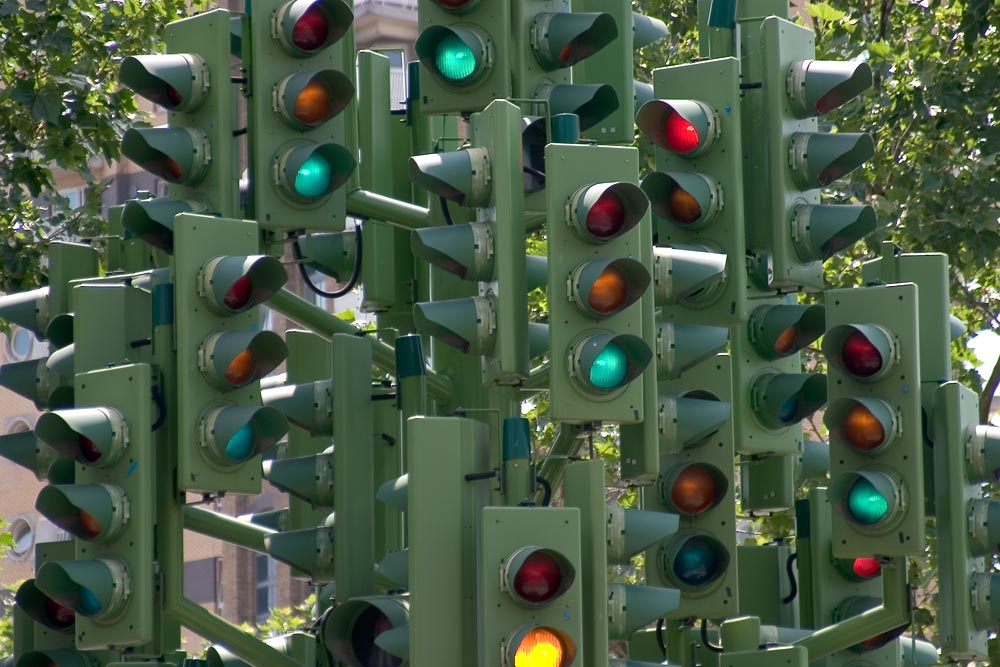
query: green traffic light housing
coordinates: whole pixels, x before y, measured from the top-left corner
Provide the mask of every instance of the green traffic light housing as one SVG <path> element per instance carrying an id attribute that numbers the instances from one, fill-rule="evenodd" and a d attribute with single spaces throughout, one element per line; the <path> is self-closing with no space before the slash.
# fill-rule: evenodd
<path id="1" fill-rule="evenodd" d="M 583 263 L 574 269 L 569 278 L 569 296 L 580 312 L 588 317 L 598 320 L 610 317 L 636 303 L 649 286 L 651 279 L 648 272 L 641 262 L 630 257 L 612 259 L 598 259 Z"/>
<path id="2" fill-rule="evenodd" d="M 618 94 L 614 87 L 607 84 L 556 84 L 547 79 L 542 79 L 531 93 L 533 99 L 546 101 L 553 116 L 561 114 L 572 114 L 579 117 L 579 131 L 585 131 L 603 120 L 619 108 L 620 104 Z"/>
<path id="3" fill-rule="evenodd" d="M 598 397 L 614 395 L 642 373 L 652 358 L 652 353 L 641 337 L 630 334 L 617 334 L 596 330 L 590 330 L 582 333 L 570 346 L 569 352 L 571 375 L 574 385 L 586 395 Z"/>
<path id="4" fill-rule="evenodd" d="M 721 582 L 730 562 L 730 555 L 722 543 L 709 534 L 694 530 L 684 530 L 661 543 L 659 568 L 664 578 L 678 588 L 689 597 L 696 597 L 710 593 Z"/>
<path id="5" fill-rule="evenodd" d="M 791 109 L 797 118 L 808 118 L 824 114 L 841 106 L 859 95 L 873 85 L 872 73 L 868 64 L 861 61 L 850 62 L 841 61 L 799 60 L 791 63 L 788 74 L 788 97 Z"/>
<path id="6" fill-rule="evenodd" d="M 286 52 L 296 57 L 305 58 L 313 56 L 337 42 L 347 31 L 353 23 L 354 15 L 349 5 L 341 0 L 292 0 L 280 6 L 274 15 L 273 34 Z"/>
<path id="7" fill-rule="evenodd" d="M 790 356 L 797 353 L 823 335 L 825 331 L 825 309 L 820 305 L 771 304 L 757 307 L 750 316 L 748 328 L 748 336 L 755 350 L 763 359 L 774 360 Z"/>
<path id="8" fill-rule="evenodd" d="M 701 229 L 712 223 L 717 217 L 723 206 L 723 192 L 717 181 L 710 176 L 696 172 L 651 172 L 642 182 L 641 187 L 648 197 L 654 214 L 661 219 L 689 230 Z"/>
<path id="9" fill-rule="evenodd" d="M 211 310 L 217 314 L 225 316 L 243 312 L 266 301 L 282 287 L 287 280 L 287 272 L 279 259 L 266 255 L 236 256 L 231 255 L 212 258 L 206 262 L 200 276 L 199 292 Z"/>
<path id="10" fill-rule="evenodd" d="M 40 341 L 44 336 L 49 317 L 48 306 L 49 286 L 37 289 L 0 296 L 0 319 L 19 326 L 32 332 Z"/>
<path id="11" fill-rule="evenodd" d="M 200 183 L 207 173 L 212 151 L 207 135 L 201 129 L 186 127 L 175 128 L 130 128 L 124 133 L 121 143 L 122 154 L 142 168 L 170 183 L 194 186 Z"/>
<path id="12" fill-rule="evenodd" d="M 290 422 L 306 430 L 313 435 L 332 434 L 332 380 L 324 380 L 297 384 L 269 387 L 261 390 L 261 400 L 263 405 L 278 408 Z"/>
<path id="13" fill-rule="evenodd" d="M 61 458 L 51 447 L 39 442 L 33 431 L 27 430 L 0 435 L 0 456 L 21 466 L 33 472 L 39 481 L 46 480 L 47 473 L 50 467 L 56 460 Z"/>
<path id="14" fill-rule="evenodd" d="M 438 196 L 463 206 L 475 207 L 487 205 L 491 195 L 490 156 L 485 148 L 475 147 L 444 153 L 437 153 L 414 156 L 409 159 L 408 173 L 412 182 Z"/>
<path id="15" fill-rule="evenodd" d="M 111 466 L 121 458 L 128 442 L 128 436 L 125 421 L 119 412 L 111 408 L 80 408 L 68 410 L 60 410 L 43 413 L 36 423 L 34 431 L 37 438 L 64 456 L 84 465 L 102 467 Z"/>
<path id="16" fill-rule="evenodd" d="M 275 559 L 301 571 L 308 573 L 310 580 L 314 582 L 329 582 L 334 580 L 335 572 L 335 537 L 333 523 L 334 514 L 329 514 L 325 525 L 317 527 L 283 531 L 267 535 L 264 539 L 265 546 L 269 555 Z"/>
<path id="17" fill-rule="evenodd" d="M 224 331 L 211 334 L 203 343 L 199 353 L 199 367 L 208 383 L 219 390 L 226 391 L 242 387 L 259 380 L 277 368 L 287 358 L 287 348 L 282 337 L 274 332 L 266 331 Z"/>
<path id="18" fill-rule="evenodd" d="M 872 383 L 884 378 L 899 362 L 899 354 L 895 335 L 881 326 L 870 324 L 848 324 L 835 326 L 825 335 L 823 343 L 823 352 L 830 364 L 859 382 Z"/>
<path id="19" fill-rule="evenodd" d="M 350 151 L 340 145 L 331 143 L 318 144 L 307 140 L 294 140 L 281 146 L 274 157 L 274 181 L 280 194 L 292 203 L 320 205 L 332 192 L 344 185 L 358 164 Z"/>
<path id="20" fill-rule="evenodd" d="M 868 205 L 824 205 L 818 206 L 800 205 L 795 207 L 792 229 L 792 238 L 796 253 L 803 261 L 825 261 L 875 231 L 877 224 L 876 216 L 873 208 Z"/>
<path id="21" fill-rule="evenodd" d="M 692 448 L 700 446 L 729 420 L 732 414 L 732 406 L 730 402 L 720 401 L 715 395 L 698 389 L 679 396 L 661 395 L 658 400 L 658 428 L 661 446 L 664 451 L 676 451 L 683 448 Z"/>
<path id="22" fill-rule="evenodd" d="M 713 145 L 721 130 L 715 111 L 706 103 L 694 100 L 657 99 L 643 104 L 636 116 L 636 124 L 642 133 L 656 145 L 672 153 L 689 158 L 695 157 L 704 153 Z"/>
<path id="23" fill-rule="evenodd" d="M 128 519 L 128 503 L 123 489 L 115 484 L 74 484 L 72 485 L 46 485 L 40 492 L 36 500 L 36 509 L 53 523 L 78 538 L 89 542 L 106 543 L 115 540 L 121 533 Z"/>
<path id="24" fill-rule="evenodd" d="M 332 506 L 334 502 L 333 481 L 333 469 L 334 465 L 333 454 L 329 452 L 315 455 L 270 460 L 263 462 L 263 477 L 279 489 L 316 506 Z"/>
<path id="25" fill-rule="evenodd" d="M 794 133 L 791 140 L 790 156 L 793 178 L 796 184 L 804 190 L 825 187 L 846 175 L 874 156 L 874 143 L 870 135 L 862 133 Z"/>
<path id="26" fill-rule="evenodd" d="M 200 442 L 210 460 L 223 467 L 231 467 L 241 464 L 271 448 L 287 433 L 288 423 L 283 414 L 275 408 L 222 404 L 211 408 L 202 415 L 199 421 Z"/>
<path id="27" fill-rule="evenodd" d="M 584 241 L 596 244 L 604 243 L 626 233 L 636 226 L 645 215 L 649 207 L 649 201 L 644 192 L 635 184 L 626 182 L 588 184 L 574 193 L 569 202 L 569 223 L 574 232 Z"/>
<path id="28" fill-rule="evenodd" d="M 493 63 L 493 44 L 489 35 L 475 27 L 432 25 L 421 32 L 414 45 L 417 56 L 422 65 L 443 85 L 453 88 L 462 88 L 471 86 L 482 79 L 491 70 Z"/>
<path id="29" fill-rule="evenodd" d="M 171 111 L 180 112 L 193 112 L 199 109 L 205 100 L 209 85 L 209 71 L 203 58 L 196 54 L 158 54 L 150 55 L 129 56 L 123 59 L 118 76 L 121 83 L 139 95 L 150 101 Z"/>
<path id="30" fill-rule="evenodd" d="M 173 253 L 173 220 L 176 215 L 182 213 L 206 213 L 208 207 L 200 202 L 188 200 L 181 200 L 166 197 L 144 200 L 129 200 L 123 208 L 121 221 L 126 232 L 139 238 L 147 244 L 171 254 Z"/>
<path id="31" fill-rule="evenodd" d="M 613 17 L 609 13 L 587 12 L 537 13 L 533 21 L 531 31 L 531 45 L 537 61 L 546 72 L 572 66 L 599 51 L 618 37 L 618 27 Z"/>
<path id="32" fill-rule="evenodd" d="M 307 267 L 340 282 L 347 282 L 357 263 L 357 248 L 358 234 L 353 232 L 309 233 L 294 240 L 295 251 Z"/>
<path id="33" fill-rule="evenodd" d="M 773 371 L 766 371 L 753 380 L 751 391 L 751 407 L 755 416 L 764 428 L 772 430 L 779 430 L 797 423 L 825 405 L 827 398 L 826 375 L 810 373 L 781 373 Z"/>
<path id="34" fill-rule="evenodd" d="M 432 336 L 467 354 L 491 354 L 495 340 L 496 324 L 495 309 L 489 297 L 470 297 L 464 298 L 415 303 L 413 309 L 414 323 L 419 333 Z"/>
<path id="35" fill-rule="evenodd" d="M 321 629 L 323 644 L 335 660 L 354 667 L 366 667 L 370 665 L 401 665 L 406 663 L 401 658 L 380 644 L 380 636 L 408 625 L 409 603 L 406 598 L 390 596 L 371 596 L 351 599 L 335 607 L 331 613 L 324 618 Z"/>
<path id="36" fill-rule="evenodd" d="M 415 229 L 411 234 L 411 250 L 415 256 L 463 279 L 473 281 L 488 281 L 493 276 L 495 259 L 493 227 L 491 223 L 471 222 L 473 223 Z"/>
<path id="37" fill-rule="evenodd" d="M 0 365 L 0 385 L 30 400 L 40 409 L 56 409 L 72 406 L 74 393 L 72 375 L 62 372 L 66 363 L 54 363 L 51 354 L 49 360 L 42 358 L 4 364 Z M 56 358 L 55 362 L 71 360 L 73 349 L 69 347 L 66 352 Z"/>
<path id="38" fill-rule="evenodd" d="M 61 649 L 42 649 L 26 651 L 18 658 L 15 667 L 95 667 L 99 664 L 90 653 L 68 648 Z"/>
<path id="39" fill-rule="evenodd" d="M 76 614 L 108 622 L 118 618 L 125 609 L 130 588 L 128 572 L 124 563 L 116 557 L 96 560 L 55 561 L 44 563 L 37 571 L 35 581 L 39 590 L 60 604 L 74 610 Z"/>
<path id="40" fill-rule="evenodd" d="M 322 70 L 320 71 L 298 72 L 286 77 L 280 81 L 275 92 L 277 114 L 291 127 L 304 131 L 316 128 L 339 114 L 353 99 L 355 92 L 354 85 L 344 73 L 334 70 Z"/>
<path id="41" fill-rule="evenodd" d="M 653 279 L 654 283 L 654 297 L 657 305 L 670 305 L 682 303 L 691 308 L 705 307 L 715 301 L 725 288 L 727 277 L 727 254 L 714 252 L 704 246 L 689 246 L 687 247 L 654 247 Z"/>
<path id="42" fill-rule="evenodd" d="M 34 579 L 28 579 L 18 587 L 15 597 L 15 603 L 23 610 L 36 622 L 48 628 L 61 633 L 67 633 L 71 632 L 75 622 L 75 612 L 70 608 L 59 603 L 39 590 Z"/>

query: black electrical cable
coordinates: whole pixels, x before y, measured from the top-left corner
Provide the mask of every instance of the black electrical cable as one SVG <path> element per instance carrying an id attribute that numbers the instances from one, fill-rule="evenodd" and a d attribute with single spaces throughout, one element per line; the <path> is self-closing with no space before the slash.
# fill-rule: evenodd
<path id="1" fill-rule="evenodd" d="M 545 479 L 539 476 L 536 480 L 536 484 L 542 486 L 544 493 L 541 505 L 543 507 L 548 507 L 551 501 L 552 491 L 551 484 Z"/>
<path id="2" fill-rule="evenodd" d="M 665 660 L 667 657 L 667 649 L 664 637 L 665 620 L 662 617 L 657 620 L 655 636 L 658 646 Z"/>
<path id="3" fill-rule="evenodd" d="M 787 597 L 783 598 L 782 603 L 787 604 L 794 600 L 798 592 L 797 580 L 793 569 L 793 565 L 797 558 L 797 553 L 792 553 L 786 561 L 786 572 L 788 576 L 791 588 L 791 591 Z"/>
<path id="4" fill-rule="evenodd" d="M 544 183 L 546 179 L 546 174 L 542 171 L 526 165 L 522 167 L 524 172 L 539 179 Z"/>
<path id="5" fill-rule="evenodd" d="M 345 286 L 339 290 L 331 292 L 325 291 L 314 284 L 309 276 L 302 259 L 301 253 L 296 243 L 292 242 L 292 252 L 304 284 L 312 291 L 323 298 L 334 299 L 341 298 L 350 292 L 356 285 L 360 277 L 363 252 L 362 230 L 360 222 L 355 226 L 356 244 L 356 250 L 355 261 L 351 277 Z"/>
<path id="6" fill-rule="evenodd" d="M 152 395 L 152 400 L 157 408 L 157 417 L 155 421 L 151 426 L 151 431 L 156 431 L 164 425 L 167 415 L 167 409 L 164 396 L 158 385 L 154 386 L 151 391 Z"/>
<path id="7" fill-rule="evenodd" d="M 450 226 L 454 225 L 453 219 L 452 219 L 448 205 L 447 200 L 444 196 L 440 196 L 440 204 L 442 209 L 442 213 L 445 220 L 446 224 Z"/>
<path id="8" fill-rule="evenodd" d="M 720 645 L 716 645 L 711 643 L 708 638 L 707 627 L 707 619 L 703 618 L 700 621 L 700 632 L 703 645 L 705 648 L 713 652 L 722 652 L 724 648 Z"/>

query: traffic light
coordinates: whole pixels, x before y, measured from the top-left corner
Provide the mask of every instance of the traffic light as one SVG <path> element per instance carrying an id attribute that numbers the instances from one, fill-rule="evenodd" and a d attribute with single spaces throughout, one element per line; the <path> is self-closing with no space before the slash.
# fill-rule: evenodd
<path id="1" fill-rule="evenodd" d="M 472 118 L 472 146 L 458 151 L 410 157 L 410 176 L 413 182 L 446 200 L 479 209 L 478 222 L 414 230 L 412 237 L 412 254 L 464 279 L 480 282 L 480 296 L 418 303 L 414 307 L 414 319 L 418 330 L 464 352 L 484 355 L 484 379 L 500 384 L 518 384 L 528 376 L 531 353 L 529 331 L 539 329 L 528 325 L 523 179 L 520 158 L 520 110 L 508 102 L 498 99 Z"/>
<path id="2" fill-rule="evenodd" d="M 692 617 L 714 618 L 734 615 L 738 609 L 738 582 L 735 526 L 736 518 L 733 415 L 732 410 L 732 374 L 729 354 L 719 354 L 694 367 L 681 379 L 659 383 L 659 412 L 657 416 L 661 452 L 660 475 L 655 484 L 642 488 L 643 508 L 679 515 L 679 530 L 646 551 L 647 582 L 653 585 L 680 589 L 680 606 L 664 616 L 677 619 Z"/>
<path id="3" fill-rule="evenodd" d="M 481 516 L 478 589 L 479 657 L 477 664 L 487 667 L 504 667 L 521 664 L 566 667 L 578 659 L 584 664 L 581 565 L 580 512 L 577 508 L 533 507 L 484 507 Z"/>
<path id="4" fill-rule="evenodd" d="M 259 380 L 280 365 L 286 356 L 285 343 L 275 332 L 258 330 L 260 319 L 257 307 L 281 288 L 288 276 L 276 258 L 258 255 L 258 228 L 254 222 L 180 213 L 174 223 L 175 251 L 173 265 L 178 396 L 177 409 L 179 448 L 177 479 L 179 488 L 186 490 L 259 493 L 262 484 L 257 456 L 277 443 L 287 430 L 287 420 L 278 409 L 261 405 Z"/>
<path id="5" fill-rule="evenodd" d="M 153 639 L 154 577 L 153 531 L 156 518 L 154 499 L 156 473 L 152 431 L 153 396 L 150 366 L 143 364 L 133 364 L 76 375 L 76 408 L 43 413 L 34 427 L 37 438 L 77 464 L 74 483 L 45 486 L 39 495 L 35 507 L 52 522 L 75 537 L 75 560 L 46 561 L 36 572 L 35 584 L 41 593 L 75 613 L 75 643 L 79 650 L 141 645 Z"/>
<path id="6" fill-rule="evenodd" d="M 354 83 L 353 46 L 350 32 L 354 16 L 349 4 L 341 0 L 257 0 L 251 13 L 250 114 L 252 215 L 264 229 L 306 227 L 330 231 L 343 230 L 346 222 L 345 199 L 341 188 L 356 168 L 356 157 L 341 144 L 346 136 L 344 119 L 339 115 L 354 98 Z"/>
<path id="7" fill-rule="evenodd" d="M 654 237 L 658 246 L 669 246 L 677 257 L 672 261 L 660 260 L 665 276 L 657 282 L 674 285 L 672 299 L 660 298 L 664 319 L 704 325 L 731 326 L 746 320 L 746 285 L 742 158 L 741 96 L 739 62 L 731 57 L 657 69 L 653 72 L 656 98 L 641 106 L 635 120 L 641 133 L 656 146 L 656 171 L 643 178 L 642 189 L 648 195 L 656 223 Z"/>
<path id="8" fill-rule="evenodd" d="M 169 23 L 164 33 L 168 54 L 128 56 L 122 60 L 119 75 L 121 82 L 132 91 L 168 111 L 168 127 L 130 128 L 124 133 L 121 144 L 122 154 L 139 166 L 168 183 L 168 197 L 128 201 L 122 214 L 122 223 L 126 231 L 169 253 L 173 247 L 172 223 L 174 215 L 184 212 L 213 213 L 228 217 L 235 217 L 239 210 L 237 143 L 234 135 L 236 112 L 236 89 L 230 80 L 232 57 L 230 53 L 230 12 L 218 9 Z"/>
<path id="9" fill-rule="evenodd" d="M 748 322 L 732 329 L 732 353 L 735 360 L 734 375 L 734 391 L 737 396 L 737 407 L 734 414 L 735 430 L 738 435 L 737 451 L 742 454 L 768 454 L 789 455 L 798 453 L 802 449 L 803 433 L 801 422 L 827 403 L 827 382 L 824 374 L 803 372 L 800 352 L 819 338 L 825 332 L 825 312 L 823 306 L 790 303 L 785 299 L 752 300 L 753 307 Z"/>
<path id="10" fill-rule="evenodd" d="M 874 156 L 874 142 L 868 134 L 819 132 L 817 118 L 849 102 L 873 85 L 870 66 L 862 60 L 846 62 L 816 60 L 813 31 L 772 15 L 758 24 L 744 23 L 742 46 L 747 79 L 762 84 L 746 93 L 744 121 L 746 138 L 745 165 L 747 219 L 754 223 L 747 226 L 747 243 L 754 265 L 750 273 L 757 287 L 782 291 L 823 290 L 822 263 L 876 229 L 875 210 L 869 205 L 820 205 L 820 192 Z"/>
<path id="11" fill-rule="evenodd" d="M 831 487 L 829 496 L 836 512 L 833 517 L 833 555 L 839 558 L 862 556 L 901 556 L 922 553 L 924 546 L 924 523 L 920 381 L 917 290 L 912 282 L 891 285 L 831 290 L 826 293 L 826 331 L 822 348 L 829 365 L 828 385 L 829 403 L 823 419 L 830 433 Z"/>
<path id="12" fill-rule="evenodd" d="M 335 607 L 324 620 L 322 626 L 323 641 L 331 656 L 339 662 L 354 667 L 367 667 L 372 665 L 399 666 L 407 664 L 405 653 L 389 641 L 393 639 L 394 630 L 406 631 L 409 608 L 408 599 L 403 596 L 373 596 L 352 599 Z"/>
<path id="13" fill-rule="evenodd" d="M 552 419 L 573 422 L 609 421 L 631 423 L 643 421 L 642 382 L 633 382 L 643 374 L 652 359 L 652 342 L 643 338 L 643 321 L 653 317 L 651 300 L 641 298 L 652 282 L 649 269 L 640 259 L 649 243 L 649 202 L 638 186 L 638 154 L 635 148 L 573 144 L 550 144 L 546 147 L 548 239 L 549 346 L 551 353 L 550 405 Z"/>
<path id="14" fill-rule="evenodd" d="M 945 382 L 938 387 L 935 407 L 933 440 L 937 527 L 939 638 L 942 659 L 955 662 L 988 659 L 987 637 L 996 630 L 1000 616 L 1000 598 L 995 594 L 1000 578 L 988 564 L 997 550 L 998 541 L 993 528 L 1000 502 L 983 496 L 983 484 L 996 480 L 1000 450 L 1000 431 L 997 427 L 979 424 L 978 398 L 975 392 L 955 382 Z"/>

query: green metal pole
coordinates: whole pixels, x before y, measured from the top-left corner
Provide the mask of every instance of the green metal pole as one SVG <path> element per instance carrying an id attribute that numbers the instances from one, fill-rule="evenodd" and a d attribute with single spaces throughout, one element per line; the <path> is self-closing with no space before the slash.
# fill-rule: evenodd
<path id="1" fill-rule="evenodd" d="M 570 460 L 578 454 L 584 443 L 580 436 L 585 432 L 584 427 L 578 424 L 560 423 L 559 429 L 551 446 L 548 455 L 540 465 L 537 476 L 546 480 L 554 491 L 562 485 L 565 474 L 565 469 Z M 539 490 L 535 492 L 535 502 L 540 504 L 543 491 Z"/>
<path id="2" fill-rule="evenodd" d="M 184 505 L 183 510 L 183 521 L 185 529 L 213 537 L 262 554 L 268 554 L 264 541 L 265 537 L 276 532 L 268 528 L 240 521 L 234 518 L 192 505 Z"/>
<path id="3" fill-rule="evenodd" d="M 405 229 L 418 229 L 431 225 L 431 214 L 428 209 L 358 188 L 347 193 L 347 206 L 349 214 L 364 217 L 371 217 Z"/>
<path id="4" fill-rule="evenodd" d="M 282 653 L 235 626 L 218 617 L 199 605 L 182 597 L 173 607 L 173 615 L 184 625 L 211 642 L 223 645 L 239 658 L 250 665 L 274 667 L 311 667 L 302 665 L 293 658 Z"/>
<path id="5" fill-rule="evenodd" d="M 281 289 L 268 300 L 268 306 L 315 332 L 326 337 L 336 334 L 358 335 L 358 330 L 351 324 L 318 307 L 286 289 Z M 453 391 L 451 382 L 447 377 L 428 370 L 426 378 L 429 396 L 437 402 L 446 402 L 451 400 Z M 372 350 L 373 364 L 390 373 L 395 373 L 395 349 L 387 344 L 373 341 Z"/>

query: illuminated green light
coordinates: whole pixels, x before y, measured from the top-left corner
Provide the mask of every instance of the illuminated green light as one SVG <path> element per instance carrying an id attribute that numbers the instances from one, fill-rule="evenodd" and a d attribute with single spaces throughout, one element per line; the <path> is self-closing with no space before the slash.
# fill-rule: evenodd
<path id="1" fill-rule="evenodd" d="M 254 431 L 251 424 L 246 424 L 234 433 L 227 444 L 225 449 L 225 453 L 227 457 L 235 461 L 242 461 L 249 458 L 253 454 L 254 448 Z"/>
<path id="2" fill-rule="evenodd" d="M 435 50 L 435 65 L 442 76 L 452 81 L 461 81 L 470 77 L 476 69 L 476 59 L 472 49 L 455 34 L 449 34 L 440 41 Z"/>
<path id="3" fill-rule="evenodd" d="M 294 183 L 295 192 L 303 197 L 312 198 L 323 196 L 331 187 L 332 170 L 329 162 L 318 152 L 313 152 L 302 164 L 297 170 Z"/>
<path id="4" fill-rule="evenodd" d="M 79 606 L 78 610 L 81 614 L 89 616 L 96 615 L 102 610 L 103 606 L 97 596 L 90 590 L 84 587 L 80 587 L 79 592 Z"/>
<path id="5" fill-rule="evenodd" d="M 867 525 L 873 525 L 885 518 L 889 510 L 889 504 L 885 496 L 878 491 L 873 484 L 866 479 L 861 478 L 852 485 L 848 492 L 848 506 L 851 516 L 860 523 Z"/>
<path id="6" fill-rule="evenodd" d="M 596 357 L 590 369 L 590 383 L 600 389 L 613 389 L 617 387 L 625 380 L 628 370 L 628 359 L 624 350 L 618 343 L 610 342 Z"/>

